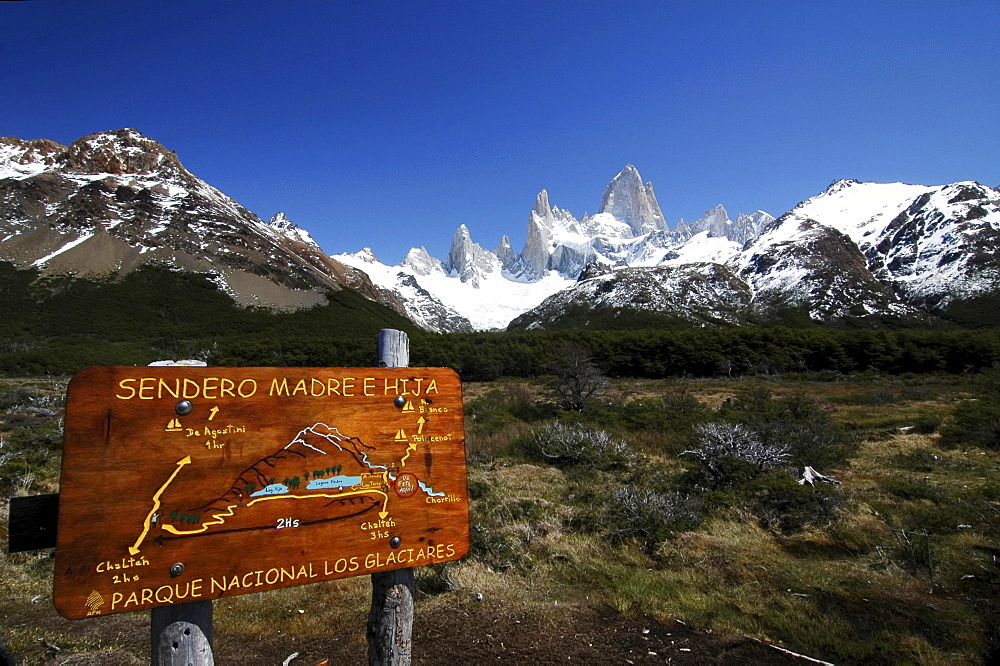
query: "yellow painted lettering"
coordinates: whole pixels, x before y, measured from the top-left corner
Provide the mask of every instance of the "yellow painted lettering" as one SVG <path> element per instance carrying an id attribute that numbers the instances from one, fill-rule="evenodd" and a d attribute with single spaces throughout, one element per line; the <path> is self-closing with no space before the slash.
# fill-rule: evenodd
<path id="1" fill-rule="evenodd" d="M 116 397 L 120 399 L 127 400 L 135 397 L 136 391 L 132 385 L 136 380 L 134 379 L 121 379 L 118 386 L 124 391 L 128 391 L 127 395 L 116 394 Z"/>
<path id="2" fill-rule="evenodd" d="M 217 398 L 217 396 L 214 392 L 218 390 L 217 382 L 219 382 L 219 378 L 213 377 L 209 377 L 203 379 L 203 398 L 213 400 Z"/>
<path id="3" fill-rule="evenodd" d="M 311 385 L 311 393 L 313 397 L 323 396 L 325 392 L 325 388 L 324 384 L 320 379 L 312 378 L 310 383 Z"/>
<path id="4" fill-rule="evenodd" d="M 332 378 L 328 378 L 327 383 L 327 393 L 331 395 L 340 395 L 340 383 L 338 379 Z"/>
<path id="5" fill-rule="evenodd" d="M 364 378 L 363 383 L 363 394 L 366 396 L 375 396 L 374 390 L 375 378 Z"/>
<path id="6" fill-rule="evenodd" d="M 289 395 L 288 381 L 287 378 L 283 378 L 280 381 L 276 378 L 272 380 L 269 394 L 273 396 L 276 395 Z"/>
<path id="7" fill-rule="evenodd" d="M 348 377 L 343 379 L 342 385 L 343 389 L 343 395 L 346 397 L 352 397 L 356 394 L 353 393 L 354 387 L 354 378 Z"/>
<path id="8" fill-rule="evenodd" d="M 237 389 L 238 394 L 243 398 L 248 398 L 253 396 L 257 391 L 257 384 L 256 380 L 250 379 L 246 379 L 241 381 Z"/>
<path id="9" fill-rule="evenodd" d="M 235 394 L 233 390 L 235 387 L 235 383 L 231 380 L 223 377 L 220 381 L 220 397 L 235 397 Z"/>
<path id="10" fill-rule="evenodd" d="M 293 395 L 298 394 L 300 391 L 303 395 L 307 395 L 306 382 L 304 379 L 298 382 L 292 392 Z"/>
<path id="11" fill-rule="evenodd" d="M 158 393 L 158 397 L 164 397 L 165 394 L 169 394 L 170 396 L 175 398 L 179 397 L 179 380 L 175 378 L 172 389 L 170 385 L 165 379 L 161 378 L 159 381 Z"/>
<path id="12" fill-rule="evenodd" d="M 154 398 L 153 391 L 155 387 L 155 378 L 140 378 L 139 394 L 139 398 L 145 400 L 150 400 Z"/>
<path id="13" fill-rule="evenodd" d="M 112 595 L 112 603 L 111 607 L 113 611 L 116 607 L 119 602 L 120 603 L 123 598 L 123 594 L 119 592 L 114 592 Z"/>
<path id="14" fill-rule="evenodd" d="M 192 380 L 185 378 L 183 381 L 182 397 L 189 399 L 198 397 L 200 393 L 200 385 Z"/>

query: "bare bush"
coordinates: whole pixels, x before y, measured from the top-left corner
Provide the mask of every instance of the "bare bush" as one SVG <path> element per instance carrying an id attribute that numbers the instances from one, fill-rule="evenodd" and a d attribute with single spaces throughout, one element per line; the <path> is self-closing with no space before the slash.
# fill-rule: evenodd
<path id="1" fill-rule="evenodd" d="M 566 424 L 559 422 L 554 422 L 536 429 L 531 433 L 528 443 L 529 452 L 551 463 L 561 465 L 588 464 L 601 469 L 625 464 L 635 458 L 635 453 L 626 441 L 615 438 L 606 431 L 594 429 L 581 424 Z"/>
<path id="2" fill-rule="evenodd" d="M 789 463 L 790 458 L 788 445 L 763 442 L 755 432 L 742 425 L 723 422 L 699 424 L 696 428 L 698 445 L 679 454 L 693 456 L 711 478 L 716 488 L 732 480 L 735 474 L 735 468 L 748 467 L 757 473 Z"/>
<path id="3" fill-rule="evenodd" d="M 590 353 L 586 348 L 574 343 L 567 343 L 560 350 L 554 364 L 556 380 L 551 386 L 560 407 L 567 410 L 582 411 L 585 406 L 594 396 L 597 391 L 608 385 L 608 380 L 593 361 Z"/>

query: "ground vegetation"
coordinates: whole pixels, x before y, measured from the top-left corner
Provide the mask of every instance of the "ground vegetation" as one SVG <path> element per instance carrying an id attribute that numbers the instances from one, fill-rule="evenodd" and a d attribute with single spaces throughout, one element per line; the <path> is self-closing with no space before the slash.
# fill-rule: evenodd
<path id="1" fill-rule="evenodd" d="M 1000 577 L 1000 483 L 995 479 L 1000 449 L 990 437 L 998 373 L 991 370 L 947 375 L 816 375 L 613 380 L 579 410 L 561 407 L 544 379 L 465 384 L 472 543 L 470 555 L 458 562 L 417 569 L 416 663 L 603 661 L 611 663 L 802 663 L 781 649 L 835 663 L 981 664 L 997 656 L 1000 609 L 996 592 Z M 314 664 L 321 660 L 362 663 L 369 581 L 362 577 L 219 600 L 216 604 L 216 658 L 225 663 L 273 663 Z M 148 614 L 134 613 L 71 622 L 59 619 L 51 605 L 51 551 L 0 555 L 0 639 L 27 663 L 130 664 L 148 661 Z M 0 379 L 0 495 L 9 496 L 57 491 L 65 377 Z M 839 483 L 804 482 L 805 465 Z"/>

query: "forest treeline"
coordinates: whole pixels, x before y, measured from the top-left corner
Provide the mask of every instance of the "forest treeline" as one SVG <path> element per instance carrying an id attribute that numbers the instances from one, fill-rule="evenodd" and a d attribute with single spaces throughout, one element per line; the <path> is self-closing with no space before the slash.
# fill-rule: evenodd
<path id="1" fill-rule="evenodd" d="M 380 328 L 399 328 L 410 334 L 412 365 L 455 368 L 465 381 L 487 381 L 502 377 L 532 378 L 555 372 L 562 348 L 571 343 L 585 349 L 604 373 L 612 377 L 658 378 L 672 376 L 713 377 L 811 373 L 971 373 L 1000 363 L 1000 329 L 844 329 L 809 327 L 646 328 L 639 330 L 568 329 L 448 334 L 421 333 L 405 318 L 347 289 L 329 293 L 327 305 L 291 313 L 239 307 L 204 276 L 158 268 L 141 269 L 117 280 L 38 279 L 38 274 L 0 263 L 0 373 L 10 376 L 69 374 L 93 365 L 143 365 L 155 360 L 195 358 L 220 366 L 273 366 L 368 367 L 376 364 L 376 337 Z"/>
<path id="2" fill-rule="evenodd" d="M 417 334 L 411 338 L 411 362 L 422 365 L 455 367 L 465 381 L 486 381 L 501 377 L 533 377 L 553 372 L 563 346 L 571 343 L 587 350 L 597 365 L 610 377 L 659 378 L 673 376 L 707 377 L 815 373 L 851 374 L 870 371 L 889 374 L 920 373 L 973 373 L 1000 363 L 1000 331 L 994 329 L 967 331 L 945 330 L 902 330 L 890 331 L 759 327 L 705 329 L 613 331 L 538 331 L 437 335 Z"/>

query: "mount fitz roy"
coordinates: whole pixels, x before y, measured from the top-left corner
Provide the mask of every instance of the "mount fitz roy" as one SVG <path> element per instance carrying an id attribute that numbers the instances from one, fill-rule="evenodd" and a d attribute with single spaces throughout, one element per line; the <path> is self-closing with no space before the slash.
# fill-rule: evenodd
<path id="1" fill-rule="evenodd" d="M 505 235 L 493 252 L 474 242 L 465 224 L 456 231 L 445 262 L 431 257 L 424 248 L 413 249 L 399 266 L 391 267 L 379 263 L 369 248 L 354 255 L 336 255 L 336 259 L 366 272 L 374 282 L 398 296 L 415 322 L 433 330 L 502 329 L 526 311 L 539 305 L 550 296 L 572 289 L 579 279 L 628 267 L 650 268 L 671 261 L 712 261 L 730 254 L 756 235 L 775 218 L 761 211 L 731 221 L 721 204 L 690 225 L 682 220 L 670 231 L 650 183 L 643 183 L 635 166 L 629 165 L 606 186 L 598 213 L 577 218 L 570 212 L 551 205 L 547 191 L 541 190 L 528 217 L 525 247 L 517 254 Z"/>
<path id="2" fill-rule="evenodd" d="M 370 250 L 328 257 L 308 234 L 279 213 L 267 223 L 183 168 L 176 155 L 133 129 L 88 135 L 67 146 L 46 140 L 0 139 L 0 260 L 42 274 L 92 278 L 122 275 L 148 264 L 206 274 L 238 303 L 292 310 L 323 303 L 329 290 L 349 288 L 402 314 L 429 331 L 447 331 L 591 324 L 624 326 L 631 320 L 697 324 L 805 323 L 928 324 L 944 318 L 966 325 L 1000 325 L 1000 191 L 970 181 L 935 187 L 838 181 L 777 219 L 761 211 L 731 218 L 720 204 L 695 221 L 669 226 L 651 185 L 630 164 L 605 187 L 598 213 L 580 218 L 551 204 L 543 189 L 528 215 L 525 245 L 516 252 L 506 235 L 492 251 L 476 243 L 465 224 L 456 231 L 447 257 L 442 261 L 415 247 L 398 266 L 384 266 Z"/>

